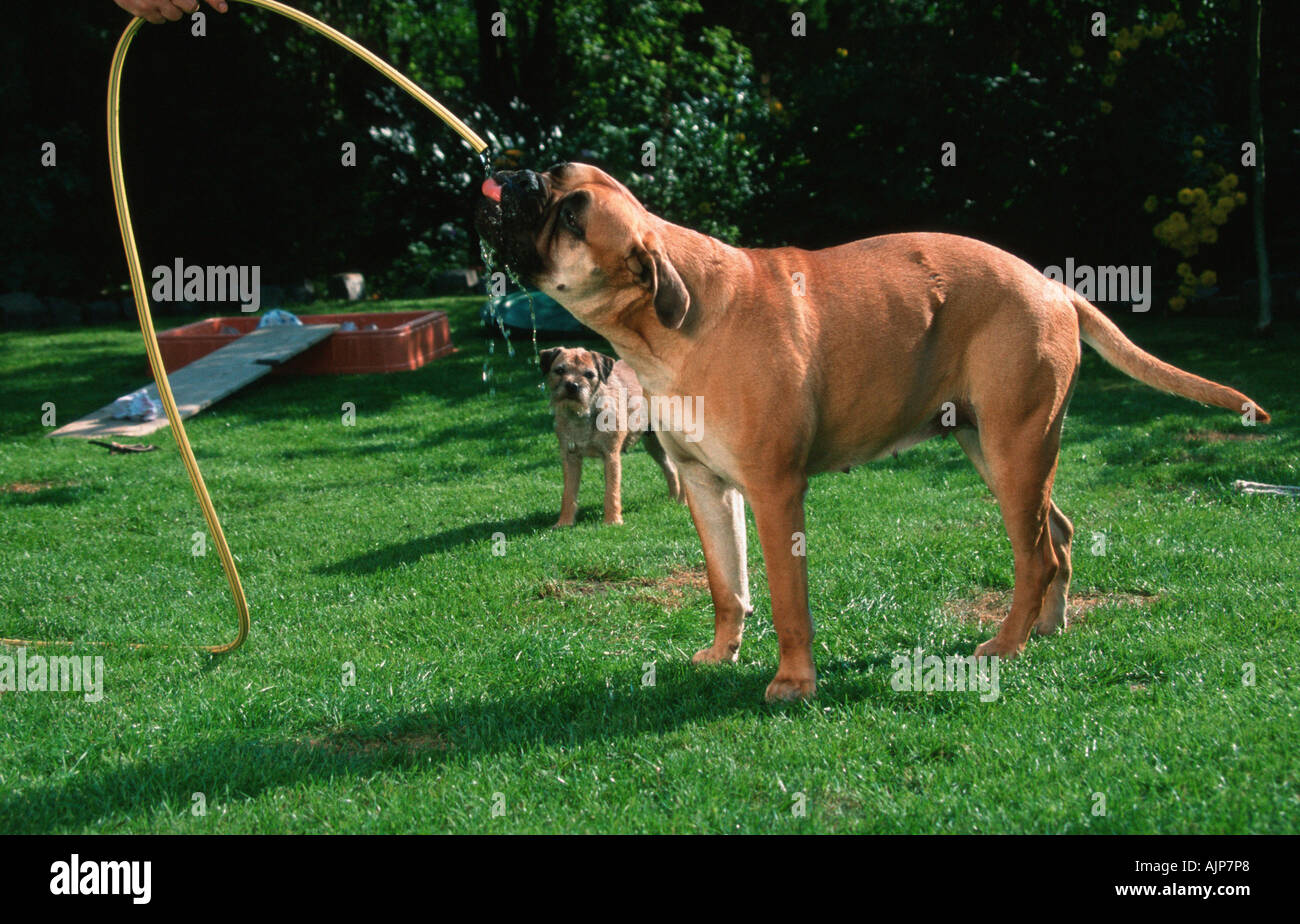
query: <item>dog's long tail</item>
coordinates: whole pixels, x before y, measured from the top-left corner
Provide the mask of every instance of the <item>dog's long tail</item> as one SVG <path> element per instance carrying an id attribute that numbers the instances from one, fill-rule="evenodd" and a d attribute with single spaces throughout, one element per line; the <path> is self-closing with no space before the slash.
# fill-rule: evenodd
<path id="1" fill-rule="evenodd" d="M 1135 345 L 1095 306 L 1071 290 L 1069 295 L 1077 313 L 1082 339 L 1100 354 L 1105 361 L 1127 375 L 1156 389 L 1181 396 L 1205 404 L 1241 413 L 1253 406 L 1256 421 L 1269 422 L 1270 415 L 1255 402 L 1237 390 L 1187 372 L 1160 360 Z"/>

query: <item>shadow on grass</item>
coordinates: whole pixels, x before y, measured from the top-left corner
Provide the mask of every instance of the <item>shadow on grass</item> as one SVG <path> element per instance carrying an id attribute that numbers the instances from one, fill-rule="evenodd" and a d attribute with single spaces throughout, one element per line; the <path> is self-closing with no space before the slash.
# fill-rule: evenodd
<path id="1" fill-rule="evenodd" d="M 433 552 L 439 552 L 470 543 L 490 541 L 493 533 L 502 532 L 509 538 L 518 538 L 524 534 L 533 534 L 550 527 L 558 513 L 554 511 L 539 511 L 505 520 L 495 519 L 463 524 L 423 537 L 394 544 L 315 569 L 315 573 L 326 575 L 373 573 L 413 561 Z"/>
<path id="2" fill-rule="evenodd" d="M 171 757 L 85 771 L 59 782 L 0 797 L 0 829 L 8 833 L 44 833 L 102 825 L 104 818 L 139 815 L 180 801 L 187 812 L 190 792 L 205 792 L 212 803 L 253 799 L 266 792 L 371 775 L 393 768 L 421 768 L 548 747 L 576 748 L 594 742 L 606 744 L 625 739 L 650 739 L 691 724 L 739 713 L 758 714 L 817 709 L 831 703 L 868 701 L 884 708 L 907 711 L 932 710 L 932 697 L 900 697 L 889 689 L 887 674 L 845 672 L 836 677 L 831 697 L 814 704 L 764 706 L 760 697 L 770 676 L 768 664 L 699 668 L 680 662 L 661 667 L 657 686 L 633 691 L 610 690 L 603 679 L 566 681 L 555 689 L 435 706 L 426 710 L 401 712 L 368 725 L 312 731 L 295 738 L 241 737 L 227 730 L 215 739 L 196 742 Z"/>
<path id="3" fill-rule="evenodd" d="M 482 449 L 471 444 L 477 441 L 491 441 L 495 452 L 521 450 L 531 447 L 540 439 L 545 439 L 549 448 L 554 442 L 554 431 L 540 404 L 541 413 L 531 416 L 524 414 L 512 420 L 477 422 L 433 430 L 418 426 L 405 427 L 403 431 L 417 434 L 415 442 L 391 440 L 380 442 L 349 442 L 342 439 L 332 445 L 300 448 L 289 446 L 278 449 L 278 458 L 288 461 L 313 458 L 330 459 L 351 456 L 383 455 L 442 449 L 449 443 L 465 444 L 464 453 L 473 456 L 481 468 Z"/>
<path id="4" fill-rule="evenodd" d="M 18 491 L 0 491 L 0 507 L 63 506 L 85 502 L 104 491 L 103 486 L 77 485 L 47 487 L 30 492 Z"/>

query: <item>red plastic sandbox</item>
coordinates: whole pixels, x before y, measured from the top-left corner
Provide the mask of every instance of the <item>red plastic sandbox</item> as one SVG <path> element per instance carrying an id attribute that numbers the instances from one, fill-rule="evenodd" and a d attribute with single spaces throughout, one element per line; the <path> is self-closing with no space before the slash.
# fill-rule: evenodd
<path id="1" fill-rule="evenodd" d="M 271 373 L 305 375 L 382 373 L 413 370 L 454 351 L 446 312 L 393 312 L 299 315 L 304 324 L 353 322 L 359 330 L 340 331 L 279 366 Z M 209 318 L 160 333 L 158 339 L 165 368 L 172 372 L 234 341 L 239 337 L 256 329 L 258 317 L 246 316 Z M 377 325 L 378 330 L 364 330 L 371 324 Z M 221 333 L 224 327 L 239 333 Z"/>

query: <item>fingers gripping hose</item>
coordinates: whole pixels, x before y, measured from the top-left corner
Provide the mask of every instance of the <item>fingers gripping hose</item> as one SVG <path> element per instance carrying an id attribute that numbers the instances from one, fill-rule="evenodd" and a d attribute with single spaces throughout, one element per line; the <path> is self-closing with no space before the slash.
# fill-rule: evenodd
<path id="1" fill-rule="evenodd" d="M 119 123 L 120 84 L 125 59 L 133 38 L 145 21 L 135 17 L 127 26 L 118 43 L 111 62 L 107 102 L 107 123 L 110 167 L 114 198 L 137 312 L 153 377 L 183 461 L 219 555 L 237 610 L 238 626 L 236 636 L 225 644 L 196 646 L 201 650 L 216 654 L 233 651 L 245 641 L 250 628 L 249 610 L 234 560 L 189 442 L 170 387 L 153 324 L 126 194 L 121 155 Z M 331 27 L 291 7 L 273 0 L 235 0 L 280 14 L 316 32 L 360 58 L 425 106 L 450 126 L 479 153 L 486 149 L 487 144 L 447 109 L 403 74 L 359 44 Z M 15 645 L 65 644 L 69 643 L 0 639 L 0 643 Z"/>

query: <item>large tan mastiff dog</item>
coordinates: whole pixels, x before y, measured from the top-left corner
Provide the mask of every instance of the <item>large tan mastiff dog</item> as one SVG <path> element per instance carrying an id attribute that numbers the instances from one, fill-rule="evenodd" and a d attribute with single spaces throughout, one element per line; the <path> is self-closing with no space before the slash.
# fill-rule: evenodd
<path id="1" fill-rule="evenodd" d="M 679 469 L 703 548 L 715 614 L 714 642 L 694 655 L 695 662 L 735 662 L 750 607 L 743 502 L 752 508 L 768 576 L 781 663 L 765 694 L 768 700 L 806 699 L 816 692 L 806 560 L 802 553 L 804 498 L 810 476 L 867 462 L 950 431 L 997 498 L 1015 556 L 1013 605 L 995 637 L 977 647 L 976 655 L 1016 656 L 1034 629 L 1048 635 L 1065 625 L 1073 525 L 1051 500 L 1062 423 L 1080 362 L 1081 338 L 1120 371 L 1155 388 L 1267 421 L 1268 415 L 1242 393 L 1168 365 L 1139 349 L 1092 304 L 1009 253 L 972 239 L 936 233 L 892 234 L 813 252 L 792 248 L 743 250 L 651 215 L 623 185 L 593 166 L 568 162 L 547 170 L 500 173 L 484 183 L 478 223 L 481 234 L 507 265 L 603 336 L 634 369 L 647 394 L 701 399 L 702 424 L 694 442 L 663 428 L 659 437 Z"/>

